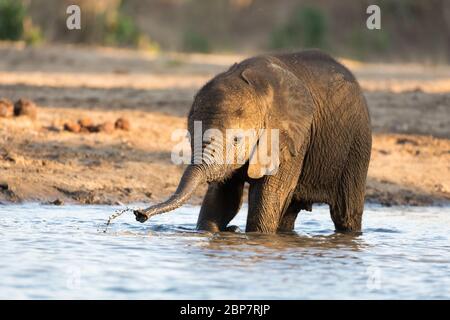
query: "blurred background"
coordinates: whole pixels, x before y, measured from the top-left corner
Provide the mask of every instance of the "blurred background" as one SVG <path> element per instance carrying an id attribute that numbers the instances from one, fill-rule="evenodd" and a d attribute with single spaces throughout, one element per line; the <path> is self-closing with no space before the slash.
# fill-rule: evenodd
<path id="1" fill-rule="evenodd" d="M 76 0 L 0 0 L 0 40 L 22 40 L 29 44 L 50 43 L 65 43 L 133 47 L 146 50 L 196 52 L 209 53 L 226 52 L 243 53 L 282 50 L 290 50 L 307 47 L 321 48 L 335 55 L 366 61 L 390 61 L 438 63 L 447 63 L 450 59 L 450 1 L 446 0 L 343 0 L 339 1 L 325 0 L 310 1 L 294 0 Z M 82 8 L 82 29 L 77 31 L 69 31 L 65 26 L 67 5 L 76 4 Z M 382 30 L 369 30 L 365 27 L 367 16 L 366 9 L 369 4 L 377 4 L 381 9 Z"/>

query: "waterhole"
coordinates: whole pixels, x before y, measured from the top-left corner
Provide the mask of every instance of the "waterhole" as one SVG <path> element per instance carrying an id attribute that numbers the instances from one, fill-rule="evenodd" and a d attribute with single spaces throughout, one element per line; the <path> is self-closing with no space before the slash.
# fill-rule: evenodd
<path id="1" fill-rule="evenodd" d="M 366 205 L 362 234 L 355 236 L 336 234 L 326 206 L 315 206 L 312 213 L 301 211 L 293 234 L 270 235 L 235 233 L 214 234 L 195 231 L 195 225 L 199 207 L 183 207 L 173 212 L 153 217 L 144 224 L 136 222 L 133 213 L 125 213 L 113 221 L 105 233 L 105 224 L 111 214 L 122 207 L 100 206 L 49 206 L 33 204 L 0 206 L 0 298 L 73 299 L 119 298 L 130 299 L 361 299 L 379 298 L 386 299 L 450 299 L 450 207 L 382 207 L 374 205 Z M 245 206 L 232 223 L 245 230 Z"/>

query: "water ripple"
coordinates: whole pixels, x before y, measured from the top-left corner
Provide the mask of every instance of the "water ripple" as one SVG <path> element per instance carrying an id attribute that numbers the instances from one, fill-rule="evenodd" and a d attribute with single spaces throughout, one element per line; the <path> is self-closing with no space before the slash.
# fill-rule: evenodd
<path id="1" fill-rule="evenodd" d="M 161 215 L 144 224 L 136 222 L 133 215 L 124 215 L 115 220 L 105 234 L 104 229 L 107 218 L 117 208 L 108 206 L 42 206 L 34 204 L 0 206 L 0 236 L 4 244 L 0 248 L 0 298 L 84 299 L 88 298 L 223 299 L 381 298 L 385 299 L 450 298 L 450 207 L 417 208 L 368 206 L 365 212 L 363 233 L 355 235 L 335 233 L 326 207 L 315 208 L 312 214 L 300 215 L 294 232 L 274 235 L 251 233 L 222 233 L 196 232 L 195 225 L 199 209 L 194 207 L 183 207 L 168 215 Z M 245 208 L 232 223 L 245 231 Z"/>

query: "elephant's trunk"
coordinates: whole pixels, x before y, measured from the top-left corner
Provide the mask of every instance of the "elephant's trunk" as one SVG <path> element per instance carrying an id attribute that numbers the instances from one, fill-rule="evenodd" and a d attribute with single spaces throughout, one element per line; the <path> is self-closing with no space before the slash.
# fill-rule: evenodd
<path id="1" fill-rule="evenodd" d="M 192 195 L 198 186 L 202 183 L 206 181 L 206 177 L 204 169 L 199 165 L 189 165 L 185 171 L 181 179 L 177 189 L 175 193 L 167 200 L 161 203 L 155 205 L 143 210 L 135 210 L 134 212 L 136 219 L 141 222 L 145 222 L 149 218 L 155 215 L 161 214 L 166 212 L 171 211 L 183 205 Z"/>

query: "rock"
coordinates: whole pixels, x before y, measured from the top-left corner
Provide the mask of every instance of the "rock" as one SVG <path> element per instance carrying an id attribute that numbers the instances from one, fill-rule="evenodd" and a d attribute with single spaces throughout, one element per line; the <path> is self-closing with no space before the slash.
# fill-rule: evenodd
<path id="1" fill-rule="evenodd" d="M 64 201 L 60 199 L 57 199 L 49 203 L 56 206 L 59 206 L 64 205 Z"/>
<path id="2" fill-rule="evenodd" d="M 80 125 L 80 132 L 83 133 L 98 132 L 97 126 L 94 125 L 94 123 L 91 118 L 87 117 L 84 117 L 78 120 L 78 124 Z"/>
<path id="3" fill-rule="evenodd" d="M 84 128 L 88 128 L 94 125 L 94 124 L 91 118 L 87 117 L 84 117 L 79 120 L 78 119 L 78 124 L 82 127 Z"/>
<path id="4" fill-rule="evenodd" d="M 78 133 L 95 133 L 102 132 L 110 134 L 115 130 L 115 125 L 112 121 L 107 121 L 99 125 L 95 125 L 93 121 L 89 117 L 85 117 L 80 119 L 76 122 L 66 122 L 64 125 L 64 129 L 71 132 Z"/>
<path id="5" fill-rule="evenodd" d="M 113 122 L 109 121 L 107 121 L 102 124 L 98 126 L 98 132 L 102 132 L 110 134 L 111 133 L 115 130 L 115 126 Z"/>
<path id="6" fill-rule="evenodd" d="M 130 121 L 127 119 L 122 117 L 118 119 L 117 120 L 115 123 L 115 128 L 121 130 L 129 131 L 130 129 Z"/>
<path id="7" fill-rule="evenodd" d="M 70 121 L 64 124 L 64 130 L 75 133 L 79 133 L 81 131 L 81 127 L 78 123 Z"/>
<path id="8" fill-rule="evenodd" d="M 80 131 L 80 133 L 90 133 L 91 131 L 91 126 L 87 127 L 81 126 Z"/>
<path id="9" fill-rule="evenodd" d="M 2 117 L 6 118 L 11 117 L 14 115 L 14 106 L 10 100 L 2 98 L 1 100 L 0 98 L 0 118 Z"/>
<path id="10" fill-rule="evenodd" d="M 14 115 L 17 116 L 27 116 L 31 118 L 32 119 L 36 119 L 37 113 L 37 108 L 35 104 L 35 103 L 30 100 L 26 99 L 19 99 L 14 105 Z"/>
<path id="11" fill-rule="evenodd" d="M 100 130 L 100 125 L 94 125 L 90 126 L 82 129 L 86 129 L 89 131 L 87 132 L 94 133 L 99 132 Z"/>
<path id="12" fill-rule="evenodd" d="M 402 145 L 406 144 L 410 144 L 414 146 L 418 146 L 419 144 L 418 142 L 412 139 L 408 138 L 398 138 L 396 141 L 396 143 Z"/>
<path id="13" fill-rule="evenodd" d="M 43 128 L 51 132 L 60 132 L 61 130 L 60 128 L 54 125 L 51 125 Z"/>
<path id="14" fill-rule="evenodd" d="M 6 161 L 11 162 L 17 164 L 22 164 L 24 163 L 24 159 L 23 156 L 19 155 L 16 153 L 10 150 L 9 151 L 8 150 L 4 156 L 3 154 L 3 159 Z"/>
<path id="15" fill-rule="evenodd" d="M 9 186 L 7 182 L 5 181 L 0 181 L 0 190 L 5 191 L 9 190 Z"/>

